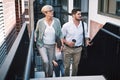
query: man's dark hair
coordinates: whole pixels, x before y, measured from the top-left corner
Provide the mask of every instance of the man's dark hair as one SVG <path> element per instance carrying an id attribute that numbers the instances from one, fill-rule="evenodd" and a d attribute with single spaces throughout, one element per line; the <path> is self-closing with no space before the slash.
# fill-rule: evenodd
<path id="1" fill-rule="evenodd" d="M 77 13 L 77 11 L 82 11 L 79 9 L 73 9 L 71 13 L 72 15 Z"/>

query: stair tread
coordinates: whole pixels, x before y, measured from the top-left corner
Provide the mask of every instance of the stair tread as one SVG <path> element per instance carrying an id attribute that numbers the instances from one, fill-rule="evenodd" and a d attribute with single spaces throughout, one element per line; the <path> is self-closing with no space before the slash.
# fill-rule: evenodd
<path id="1" fill-rule="evenodd" d="M 44 78 L 45 76 L 45 75 L 44 71 L 38 71 L 40 72 L 36 71 L 35 74 L 35 78 Z"/>
<path id="2" fill-rule="evenodd" d="M 64 77 L 60 77 L 46 78 L 34 78 L 29 80 L 40 80 L 38 79 L 43 80 L 54 80 L 52 79 L 57 80 L 107 80 L 101 75 L 97 75 L 99 76 L 96 75 L 94 76 L 78 76 Z"/>

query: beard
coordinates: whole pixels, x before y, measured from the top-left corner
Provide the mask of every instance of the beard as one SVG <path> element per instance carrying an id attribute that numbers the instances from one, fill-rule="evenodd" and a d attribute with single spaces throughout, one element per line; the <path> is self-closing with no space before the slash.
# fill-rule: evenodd
<path id="1" fill-rule="evenodd" d="M 81 18 L 77 19 L 79 18 L 74 18 L 78 21 L 81 21 L 83 19 Z"/>
<path id="2" fill-rule="evenodd" d="M 82 16 L 77 17 L 79 16 L 75 16 L 75 20 L 77 21 L 81 21 L 82 20 Z"/>

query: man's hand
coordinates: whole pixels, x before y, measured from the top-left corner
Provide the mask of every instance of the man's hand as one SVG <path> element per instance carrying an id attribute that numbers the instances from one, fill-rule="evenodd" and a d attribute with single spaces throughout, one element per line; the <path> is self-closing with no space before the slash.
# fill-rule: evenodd
<path id="1" fill-rule="evenodd" d="M 92 44 L 90 39 L 86 39 L 86 46 L 91 46 L 93 43 Z"/>
<path id="2" fill-rule="evenodd" d="M 63 40 L 64 44 L 68 45 L 70 47 L 74 47 L 75 43 L 76 42 L 70 41 L 72 42 L 66 41 L 64 38 Z"/>
<path id="3" fill-rule="evenodd" d="M 68 46 L 73 47 L 75 46 L 75 42 L 68 42 Z"/>
<path id="4" fill-rule="evenodd" d="M 58 63 L 54 60 L 52 61 L 54 66 L 58 66 Z"/>

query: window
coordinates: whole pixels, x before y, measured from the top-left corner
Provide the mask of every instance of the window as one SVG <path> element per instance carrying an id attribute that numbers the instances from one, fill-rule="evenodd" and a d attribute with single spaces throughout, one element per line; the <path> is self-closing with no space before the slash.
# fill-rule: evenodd
<path id="1" fill-rule="evenodd" d="M 107 14 L 113 16 L 111 15 L 116 16 L 120 16 L 120 0 L 98 0 L 98 13 L 102 13 Z"/>
<path id="2" fill-rule="evenodd" d="M 77 8 L 81 9 L 81 0 L 74 0 L 74 8 Z"/>
<path id="3" fill-rule="evenodd" d="M 116 2 L 118 3 L 115 5 L 117 5 L 116 8 L 116 13 L 119 17 L 120 15 L 120 0 Z"/>
<path id="4" fill-rule="evenodd" d="M 5 33 L 4 28 L 4 24 L 3 11 L 3 6 L 1 1 L 0 3 L 0 46 L 4 43 L 5 39 Z"/>
<path id="5" fill-rule="evenodd" d="M 5 35 L 5 30 L 4 21 L 3 8 L 3 4 L 0 0 L 0 68 L 5 58 L 7 51 L 6 53 L 6 48 Z"/>
<path id="6" fill-rule="evenodd" d="M 28 9 L 28 1 L 24 1 L 25 8 Z"/>

